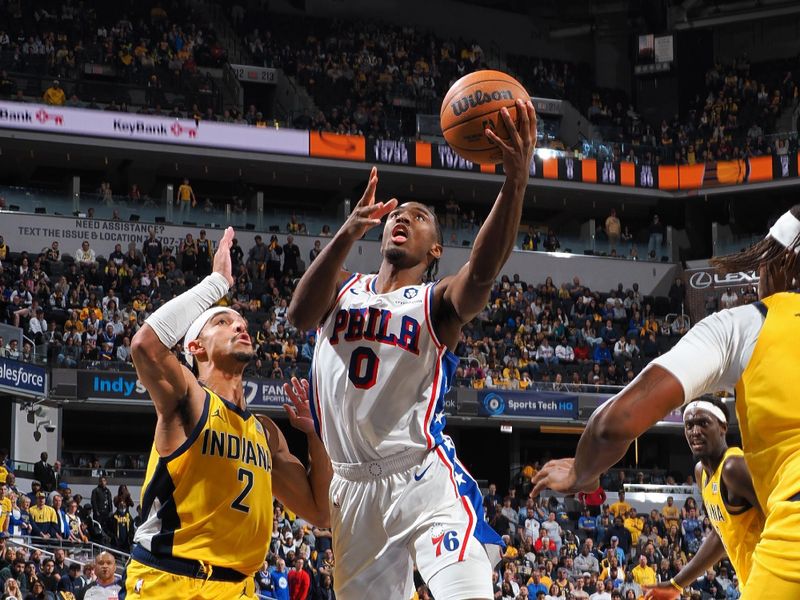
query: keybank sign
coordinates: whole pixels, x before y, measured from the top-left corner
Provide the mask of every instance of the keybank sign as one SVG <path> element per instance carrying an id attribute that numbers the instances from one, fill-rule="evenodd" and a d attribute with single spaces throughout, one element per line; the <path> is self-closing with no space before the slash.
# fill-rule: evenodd
<path id="1" fill-rule="evenodd" d="M 47 388 L 46 383 L 46 371 L 43 367 L 36 365 L 5 358 L 0 358 L 0 387 L 6 391 L 22 395 L 41 397 L 45 396 Z"/>

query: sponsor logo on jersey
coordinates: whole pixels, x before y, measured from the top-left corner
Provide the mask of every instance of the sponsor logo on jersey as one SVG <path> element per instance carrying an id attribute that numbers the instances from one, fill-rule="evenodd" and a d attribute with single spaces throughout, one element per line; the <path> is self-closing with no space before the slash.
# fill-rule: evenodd
<path id="1" fill-rule="evenodd" d="M 377 342 L 391 346 L 397 346 L 416 355 L 419 354 L 420 323 L 412 317 L 407 315 L 400 319 L 394 318 L 389 309 L 367 308 L 340 309 L 335 318 L 333 332 L 329 340 L 332 346 L 339 344 L 342 338 L 347 342 L 355 342 L 363 340 Z"/>
<path id="2" fill-rule="evenodd" d="M 404 297 L 408 299 L 412 299 L 416 297 L 418 294 L 418 290 L 415 288 L 409 288 L 404 291 Z"/>
<path id="3" fill-rule="evenodd" d="M 420 472 L 415 473 L 414 477 L 415 481 L 420 481 L 424 476 L 429 469 L 431 465 L 429 464 L 425 469 Z"/>

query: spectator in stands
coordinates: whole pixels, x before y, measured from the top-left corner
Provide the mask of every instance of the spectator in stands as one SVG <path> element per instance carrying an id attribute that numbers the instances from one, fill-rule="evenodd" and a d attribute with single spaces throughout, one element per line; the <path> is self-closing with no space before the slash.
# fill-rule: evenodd
<path id="1" fill-rule="evenodd" d="M 283 275 L 297 275 L 301 274 L 299 265 L 300 257 L 300 248 L 294 243 L 294 239 L 292 235 L 288 235 L 286 244 L 284 244 L 283 249 L 284 262 L 283 265 Z"/>
<path id="2" fill-rule="evenodd" d="M 275 562 L 275 568 L 270 571 L 270 577 L 274 591 L 274 597 L 278 600 L 290 600 L 290 587 L 285 560 L 282 558 L 278 558 Z"/>
<path id="3" fill-rule="evenodd" d="M 322 250 L 321 245 L 321 240 L 315 240 L 313 248 L 309 252 L 309 265 L 318 257 Z"/>
<path id="4" fill-rule="evenodd" d="M 53 529 L 54 529 L 55 537 L 60 540 L 68 540 L 70 536 L 70 532 L 69 525 L 67 520 L 66 513 L 63 509 L 63 496 L 57 492 L 52 498 L 52 506 L 56 519 Z"/>
<path id="5" fill-rule="evenodd" d="M 113 513 L 111 522 L 113 526 L 111 529 L 112 542 L 116 548 L 124 552 L 130 552 L 131 544 L 133 539 L 134 531 L 133 519 L 129 511 L 128 505 L 125 499 L 118 497 L 116 504 L 116 511 Z"/>
<path id="6" fill-rule="evenodd" d="M 68 598 L 67 594 L 71 594 L 76 597 L 81 588 L 80 572 L 81 566 L 79 562 L 71 562 L 66 571 L 60 578 L 57 585 L 57 591 L 60 595 L 59 598 Z"/>
<path id="7" fill-rule="evenodd" d="M 63 106 L 66 101 L 66 96 L 64 90 L 61 88 L 59 80 L 54 80 L 51 86 L 44 92 L 43 97 L 45 104 L 56 106 Z"/>
<path id="8" fill-rule="evenodd" d="M 45 492 L 38 492 L 36 496 L 36 505 L 29 508 L 32 520 L 42 537 L 46 539 L 55 538 L 57 534 L 56 526 L 57 522 L 57 517 L 54 509 L 46 504 L 46 498 L 47 496 Z"/>
<path id="9" fill-rule="evenodd" d="M 621 224 L 615 209 L 612 208 L 610 213 L 605 222 L 605 232 L 608 239 L 608 249 L 609 255 L 612 251 L 616 250 L 619 244 L 621 233 Z"/>
<path id="10" fill-rule="evenodd" d="M 105 476 L 100 476 L 98 482 L 98 486 L 92 491 L 91 502 L 93 514 L 94 518 L 102 525 L 104 529 L 110 529 L 110 518 L 114 509 L 111 493 L 107 486 L 107 480 Z"/>
<path id="11" fill-rule="evenodd" d="M 33 470 L 34 476 L 40 483 L 41 489 L 47 492 L 50 492 L 54 490 L 56 485 L 56 477 L 52 466 L 47 462 L 48 458 L 48 453 L 43 451 L 40 455 L 40 461 L 34 464 L 34 468 Z"/>
<path id="12" fill-rule="evenodd" d="M 309 574 L 304 568 L 304 560 L 301 558 L 296 558 L 295 563 L 295 567 L 288 573 L 289 593 L 290 600 L 306 600 L 308 596 L 311 586 L 311 580 Z"/>
<path id="13" fill-rule="evenodd" d="M 75 252 L 75 260 L 79 267 L 83 269 L 90 269 L 97 266 L 96 252 L 90 246 L 90 242 L 85 240 L 82 243 L 80 248 Z"/>
<path id="14" fill-rule="evenodd" d="M 177 192 L 178 216 L 181 221 L 183 220 L 184 216 L 188 217 L 190 216 L 191 208 L 196 206 L 197 202 L 195 195 L 188 178 L 184 178 Z"/>
<path id="15" fill-rule="evenodd" d="M 157 264 L 163 253 L 163 248 L 162 243 L 156 236 L 155 228 L 149 228 L 148 233 L 148 238 L 143 243 L 142 252 L 148 265 L 154 266 Z"/>
<path id="16" fill-rule="evenodd" d="M 648 245 L 648 254 L 651 259 L 657 259 L 657 253 L 661 251 L 661 248 L 664 244 L 666 229 L 660 219 L 659 214 L 654 214 L 652 222 L 648 229 L 649 238 Z"/>
<path id="17" fill-rule="evenodd" d="M 38 576 L 38 580 L 43 586 L 45 591 L 51 594 L 55 594 L 60 576 L 55 573 L 54 568 L 54 562 L 52 558 L 44 558 L 42 565 L 42 569 Z"/>
<path id="18" fill-rule="evenodd" d="M 544 251 L 550 252 L 554 252 L 560 249 L 560 243 L 557 236 L 555 232 L 552 228 L 548 228 L 548 231 L 543 243 Z"/>
<path id="19" fill-rule="evenodd" d="M 739 298 L 735 291 L 734 291 L 729 286 L 725 291 L 720 298 L 720 309 L 728 309 L 737 306 L 739 302 Z"/>

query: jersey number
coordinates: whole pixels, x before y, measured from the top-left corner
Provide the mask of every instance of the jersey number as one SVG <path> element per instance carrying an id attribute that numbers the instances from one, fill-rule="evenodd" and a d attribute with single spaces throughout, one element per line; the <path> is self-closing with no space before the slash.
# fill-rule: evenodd
<path id="1" fill-rule="evenodd" d="M 352 383 L 359 389 L 369 389 L 375 385 L 377 378 L 377 373 L 380 362 L 380 360 L 372 349 L 364 346 L 360 346 L 353 351 L 350 361 L 348 375 Z"/>
<path id="2" fill-rule="evenodd" d="M 242 503 L 246 498 L 251 490 L 253 485 L 253 474 L 250 470 L 243 468 L 239 468 L 238 473 L 238 480 L 245 482 L 244 488 L 232 503 L 231 506 L 234 509 L 245 513 L 249 513 L 250 507 Z"/>

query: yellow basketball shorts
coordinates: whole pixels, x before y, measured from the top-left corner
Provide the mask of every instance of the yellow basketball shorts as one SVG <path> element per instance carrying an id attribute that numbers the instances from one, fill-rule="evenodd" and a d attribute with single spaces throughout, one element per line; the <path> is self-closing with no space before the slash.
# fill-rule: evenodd
<path id="1" fill-rule="evenodd" d="M 239 582 L 219 581 L 173 574 L 140 563 L 132 559 L 127 565 L 124 573 L 119 600 L 257 600 L 254 578 L 249 577 Z"/>

